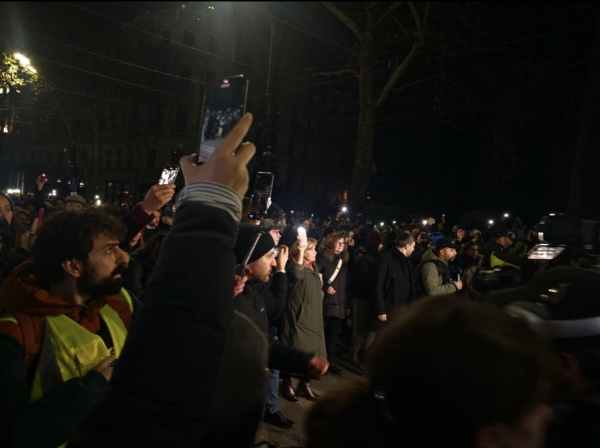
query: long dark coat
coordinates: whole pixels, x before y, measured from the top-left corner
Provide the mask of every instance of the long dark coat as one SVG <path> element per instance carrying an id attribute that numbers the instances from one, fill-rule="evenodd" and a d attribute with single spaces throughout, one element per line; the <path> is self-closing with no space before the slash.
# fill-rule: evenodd
<path id="1" fill-rule="evenodd" d="M 281 336 L 284 343 L 288 345 L 316 356 L 326 357 L 322 309 L 322 284 L 316 262 L 314 271 L 305 264 L 300 265 L 291 260 L 287 264 L 286 269 L 289 284 L 287 305 L 283 315 Z"/>
<path id="2" fill-rule="evenodd" d="M 348 269 L 347 265 L 348 255 L 346 251 L 339 255 L 335 255 L 334 251 L 330 249 L 326 249 L 322 257 L 318 257 L 318 262 L 323 278 L 323 285 L 322 289 L 324 293 L 323 306 L 323 316 L 328 317 L 335 317 L 341 319 L 346 319 L 346 309 L 352 308 L 348 298 L 347 286 L 348 284 Z M 335 272 L 341 257 L 343 262 L 340 271 L 334 280 L 331 285 L 327 283 Z M 336 291 L 332 296 L 326 292 L 330 286 Z"/>

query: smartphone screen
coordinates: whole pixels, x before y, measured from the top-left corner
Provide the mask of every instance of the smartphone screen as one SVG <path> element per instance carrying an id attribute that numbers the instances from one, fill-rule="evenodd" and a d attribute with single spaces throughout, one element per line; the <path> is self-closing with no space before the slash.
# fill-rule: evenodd
<path id="1" fill-rule="evenodd" d="M 177 177 L 180 168 L 179 165 L 169 165 L 164 168 L 158 183 L 159 185 L 163 185 L 170 184 L 174 183 Z"/>
<path id="2" fill-rule="evenodd" d="M 305 246 L 308 244 L 306 232 L 307 231 L 303 228 L 305 227 L 299 227 L 298 230 L 298 234 L 300 238 L 301 242 L 302 245 Z"/>
<path id="3" fill-rule="evenodd" d="M 199 161 L 206 161 L 238 122 L 245 113 L 248 95 L 248 90 L 249 80 L 243 75 L 235 75 L 206 86 L 206 96 L 204 113 L 202 125 L 201 143 L 199 151 Z"/>
<path id="4" fill-rule="evenodd" d="M 251 197 L 251 212 L 248 218 L 256 220 L 263 219 L 266 215 L 267 211 L 270 206 L 274 177 L 273 173 L 265 172 L 258 172 L 255 183 L 255 187 Z"/>

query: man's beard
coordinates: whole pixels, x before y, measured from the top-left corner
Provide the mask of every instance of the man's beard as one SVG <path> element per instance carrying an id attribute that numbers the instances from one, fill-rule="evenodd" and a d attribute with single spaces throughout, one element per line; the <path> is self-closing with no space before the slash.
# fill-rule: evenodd
<path id="1" fill-rule="evenodd" d="M 81 277 L 78 277 L 77 284 L 80 294 L 93 296 L 91 298 L 98 298 L 104 296 L 118 294 L 123 286 L 124 281 L 122 277 L 118 278 L 114 278 L 118 274 L 122 274 L 126 269 L 126 265 L 124 264 L 117 266 L 109 276 L 101 279 L 98 279 L 97 271 L 86 261 L 84 265 L 84 271 Z"/>

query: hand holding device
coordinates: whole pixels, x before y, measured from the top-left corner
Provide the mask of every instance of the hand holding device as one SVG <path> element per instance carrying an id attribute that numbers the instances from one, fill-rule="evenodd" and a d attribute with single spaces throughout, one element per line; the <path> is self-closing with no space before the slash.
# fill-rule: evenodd
<path id="1" fill-rule="evenodd" d="M 248 112 L 240 120 L 206 162 L 199 167 L 196 163 L 198 155 L 183 156 L 180 161 L 182 171 L 187 185 L 198 182 L 214 182 L 228 187 L 235 191 L 241 200 L 248 188 L 249 179 L 247 165 L 255 153 L 256 149 L 253 143 L 245 143 L 240 145 L 252 122 L 252 115 Z"/>
<path id="2" fill-rule="evenodd" d="M 143 210 L 148 214 L 160 209 L 172 199 L 175 191 L 175 184 L 158 185 L 158 184 L 151 187 L 148 191 L 144 199 L 140 205 Z"/>
<path id="3" fill-rule="evenodd" d="M 46 174 L 42 174 L 36 179 L 36 183 L 38 187 L 38 190 L 42 190 L 46 182 L 47 177 Z"/>
<path id="4" fill-rule="evenodd" d="M 158 183 L 158 185 L 174 184 L 180 169 L 180 165 L 169 165 L 164 168 Z"/>

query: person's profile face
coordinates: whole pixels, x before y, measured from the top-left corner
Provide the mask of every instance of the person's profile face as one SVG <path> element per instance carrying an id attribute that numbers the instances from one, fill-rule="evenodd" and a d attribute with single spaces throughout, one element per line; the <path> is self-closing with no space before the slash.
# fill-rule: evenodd
<path id="1" fill-rule="evenodd" d="M 416 242 L 415 244 L 414 240 L 411 244 L 406 246 L 407 248 L 407 255 L 409 258 L 414 251 Z"/>

